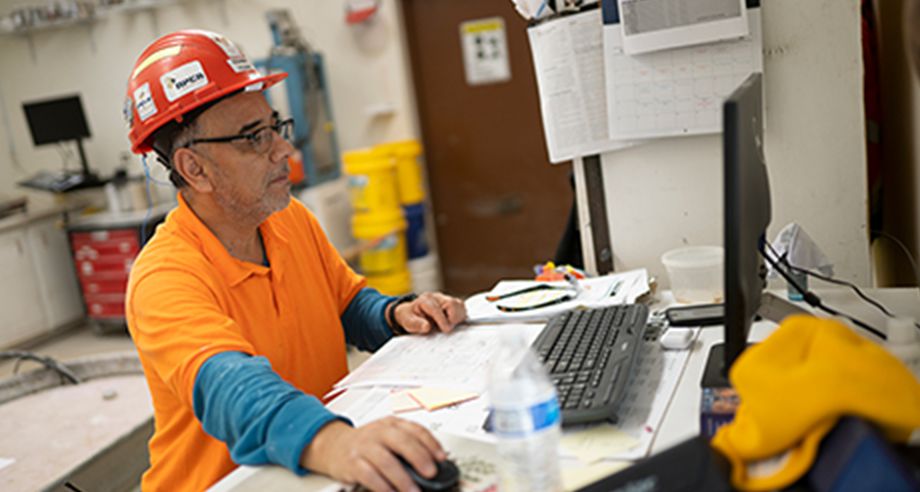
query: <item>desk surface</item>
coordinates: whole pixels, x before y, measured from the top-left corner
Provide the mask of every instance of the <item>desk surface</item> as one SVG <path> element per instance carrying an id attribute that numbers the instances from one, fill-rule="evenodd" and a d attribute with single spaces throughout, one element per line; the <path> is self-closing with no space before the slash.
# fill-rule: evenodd
<path id="1" fill-rule="evenodd" d="M 691 349 L 691 354 L 679 384 L 652 446 L 652 453 L 657 453 L 691 437 L 699 435 L 700 378 L 711 346 L 723 340 L 721 327 L 710 327 L 703 330 Z M 290 490 L 319 491 L 335 483 L 328 479 L 317 475 L 300 478 L 277 466 L 256 467 L 241 467 L 216 484 L 211 491 L 245 491 L 264 492 L 272 490 Z M 884 315 L 860 299 L 851 290 L 835 289 L 814 289 L 826 304 L 878 327 L 885 328 L 886 319 Z M 895 289 L 865 289 L 866 294 L 877 300 L 897 314 L 920 319 L 920 291 L 915 288 L 899 288 Z M 762 340 L 774 330 L 776 325 L 770 322 L 757 322 L 753 327 L 749 338 L 753 341 Z M 660 301 L 652 309 L 665 307 Z"/>

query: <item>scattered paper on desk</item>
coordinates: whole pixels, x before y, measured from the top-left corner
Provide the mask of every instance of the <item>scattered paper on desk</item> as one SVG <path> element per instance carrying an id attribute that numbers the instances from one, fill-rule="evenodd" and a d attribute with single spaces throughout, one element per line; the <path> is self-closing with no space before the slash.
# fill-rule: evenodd
<path id="1" fill-rule="evenodd" d="M 422 408 L 420 402 L 413 398 L 410 394 L 410 390 L 398 390 L 390 393 L 388 400 L 389 402 L 390 408 L 393 413 L 400 413 L 410 411 L 418 410 Z"/>
<path id="2" fill-rule="evenodd" d="M 487 296 L 506 293 L 542 283 L 563 287 L 570 285 L 566 281 L 546 282 L 527 280 L 501 280 L 488 292 L 473 295 L 465 301 L 468 321 L 472 323 L 517 322 L 544 322 L 554 315 L 578 307 L 597 307 L 635 302 L 641 296 L 649 291 L 647 270 L 643 268 L 614 274 L 580 280 L 581 291 L 574 299 L 545 307 L 516 312 L 502 312 L 493 303 L 486 300 Z"/>
<path id="3" fill-rule="evenodd" d="M 656 337 L 649 337 L 643 342 L 644 346 L 637 354 L 636 364 L 621 403 L 617 409 L 618 417 L 617 427 L 622 431 L 636 440 L 637 444 L 629 449 L 612 453 L 606 458 L 626 460 L 644 459 L 648 454 L 685 368 L 690 355 L 691 350 L 663 350 Z M 694 341 L 698 338 L 700 330 L 695 327 L 693 337 Z"/>
<path id="4" fill-rule="evenodd" d="M 630 462 L 620 462 L 600 461 L 589 465 L 573 464 L 568 465 L 563 461 L 561 472 L 562 481 L 564 490 L 576 490 L 630 466 Z"/>
<path id="5" fill-rule="evenodd" d="M 749 34 L 745 4 L 745 0 L 616 0 L 623 27 L 622 34 L 624 51 L 631 55 L 667 49 L 740 38 Z"/>
<path id="6" fill-rule="evenodd" d="M 575 457 L 584 464 L 590 464 L 621 452 L 626 452 L 639 444 L 638 439 L 624 432 L 614 425 L 607 423 L 603 423 L 581 428 L 565 431 L 561 439 L 562 455 Z"/>
<path id="7" fill-rule="evenodd" d="M 490 442 L 494 442 L 494 437 L 482 429 L 489 412 L 487 396 L 478 398 L 443 408 L 433 412 L 425 411 L 417 411 L 400 414 L 401 417 L 419 424 L 434 432 L 447 432 L 466 438 Z"/>
<path id="8" fill-rule="evenodd" d="M 427 410 L 431 411 L 477 398 L 479 394 L 475 392 L 466 391 L 449 388 L 431 387 L 424 387 L 410 390 L 406 392 L 410 397 Z"/>
<path id="9" fill-rule="evenodd" d="M 371 358 L 336 384 L 334 389 L 374 386 L 416 387 L 421 386 L 456 388 L 480 393 L 484 391 L 490 367 L 500 344 L 496 343 L 495 329 L 518 332 L 529 346 L 542 329 L 542 325 L 517 323 L 504 325 L 462 325 L 450 334 L 439 333 L 426 335 L 393 337 Z"/>
<path id="10" fill-rule="evenodd" d="M 557 163 L 569 160 L 576 156 L 582 156 L 621 149 L 635 145 L 640 142 L 613 140 L 609 138 L 608 118 L 606 112 L 606 98 L 604 86 L 604 66 L 601 17 L 598 9 L 547 21 L 542 24 L 527 28 L 538 89 L 544 131 L 550 162 Z"/>
<path id="11" fill-rule="evenodd" d="M 717 133 L 721 131 L 721 105 L 723 100 L 752 73 L 763 70 L 761 22 L 760 8 L 747 9 L 750 35 L 740 40 L 714 43 L 631 56 L 624 51 L 621 22 L 617 15 L 609 15 L 607 8 L 617 0 L 604 0 L 602 5 L 604 9 L 604 56 L 607 112 L 611 139 L 643 139 L 696 134 Z"/>

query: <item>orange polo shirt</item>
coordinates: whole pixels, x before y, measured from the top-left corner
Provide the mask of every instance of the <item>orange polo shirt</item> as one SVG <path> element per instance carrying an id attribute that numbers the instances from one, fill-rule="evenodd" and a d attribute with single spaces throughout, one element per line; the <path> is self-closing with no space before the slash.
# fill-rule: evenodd
<path id="1" fill-rule="evenodd" d="M 203 490 L 234 469 L 226 444 L 206 434 L 193 412 L 193 389 L 200 365 L 211 356 L 222 351 L 237 351 L 266 357 L 279 377 L 306 393 L 322 398 L 347 371 L 344 331 L 339 317 L 366 281 L 350 269 L 329 242 L 314 216 L 299 202 L 293 199 L 288 207 L 270 216 L 260 227 L 270 268 L 233 258 L 214 235 L 191 210 L 180 194 L 178 207 L 171 212 L 138 257 L 132 269 L 126 299 L 127 322 L 142 363 L 153 401 L 156 430 L 149 443 L 151 466 L 142 479 L 143 490 Z"/>

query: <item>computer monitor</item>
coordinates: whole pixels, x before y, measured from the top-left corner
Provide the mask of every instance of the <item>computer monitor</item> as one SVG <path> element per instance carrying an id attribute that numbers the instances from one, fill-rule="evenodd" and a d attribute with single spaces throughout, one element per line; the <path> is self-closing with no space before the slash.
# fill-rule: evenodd
<path id="1" fill-rule="evenodd" d="M 727 371 L 746 346 L 751 323 L 760 306 L 766 273 L 760 253 L 766 240 L 766 230 L 771 220 L 771 203 L 768 177 L 763 149 L 762 75 L 754 72 L 723 102 L 724 228 L 725 350 L 723 371 Z"/>
<path id="2" fill-rule="evenodd" d="M 36 101 L 24 102 L 22 106 L 33 142 L 36 146 L 69 141 L 76 141 L 83 176 L 89 181 L 95 181 L 96 177 L 89 169 L 81 140 L 91 136 L 79 94 L 60 97 Z"/>
<path id="3" fill-rule="evenodd" d="M 771 219 L 771 198 L 763 148 L 762 75 L 754 72 L 723 102 L 723 150 L 724 236 L 724 291 L 725 305 L 724 328 L 724 345 L 714 346 L 703 379 L 703 386 L 728 386 L 727 375 L 731 366 L 746 347 L 751 324 L 761 304 L 761 298 L 766 282 L 766 270 L 760 255 L 766 238 L 766 231 Z"/>

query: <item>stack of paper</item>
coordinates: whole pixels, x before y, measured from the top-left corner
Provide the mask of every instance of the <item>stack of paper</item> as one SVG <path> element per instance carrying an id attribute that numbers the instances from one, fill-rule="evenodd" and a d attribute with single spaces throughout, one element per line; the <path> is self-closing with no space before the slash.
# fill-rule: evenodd
<path id="1" fill-rule="evenodd" d="M 585 279 L 579 281 L 581 291 L 574 299 L 541 308 L 516 312 L 503 312 L 498 309 L 495 302 L 490 302 L 487 297 L 512 292 L 538 284 L 547 284 L 562 287 L 568 286 L 568 282 L 544 282 L 528 280 L 504 280 L 499 282 L 488 292 L 473 295 L 465 301 L 468 322 L 475 323 L 518 322 L 545 321 L 556 314 L 579 307 L 599 307 L 617 304 L 634 303 L 641 296 L 649 292 L 647 269 L 638 269 L 620 273 Z"/>

